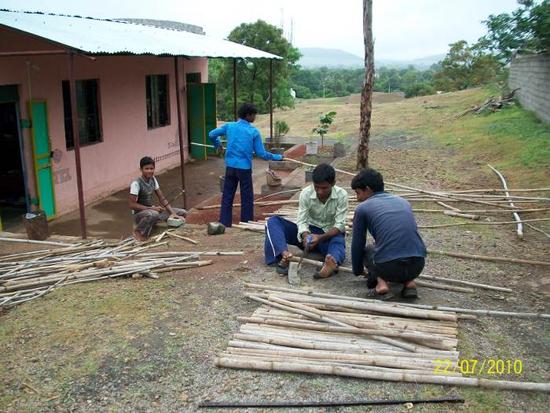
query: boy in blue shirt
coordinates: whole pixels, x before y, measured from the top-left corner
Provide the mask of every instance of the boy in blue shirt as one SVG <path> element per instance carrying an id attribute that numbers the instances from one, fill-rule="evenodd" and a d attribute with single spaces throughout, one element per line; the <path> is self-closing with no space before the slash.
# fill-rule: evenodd
<path id="1" fill-rule="evenodd" d="M 282 161 L 283 155 L 273 154 L 265 150 L 259 131 L 252 124 L 255 120 L 258 109 L 252 104 L 246 103 L 241 105 L 238 111 L 239 120 L 235 122 L 229 122 L 220 127 L 213 130 L 208 134 L 210 139 L 217 150 L 221 148 L 220 136 L 226 136 L 227 144 L 225 154 L 226 169 L 219 221 L 228 228 L 232 223 L 232 207 L 234 198 L 238 185 L 240 185 L 241 199 L 241 222 L 254 220 L 253 200 L 254 202 L 252 175 L 252 160 L 254 154 L 266 160 Z"/>

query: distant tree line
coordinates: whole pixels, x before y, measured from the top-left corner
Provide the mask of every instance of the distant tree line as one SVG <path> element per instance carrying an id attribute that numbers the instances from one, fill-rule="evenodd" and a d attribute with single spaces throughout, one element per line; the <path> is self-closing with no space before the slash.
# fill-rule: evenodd
<path id="1" fill-rule="evenodd" d="M 329 68 L 322 67 L 313 69 L 300 69 L 291 74 L 290 85 L 296 91 L 297 97 L 306 99 L 310 98 L 337 97 L 361 92 L 364 75 L 364 69 Z M 374 85 L 374 91 L 381 92 L 390 92 L 401 91 L 408 97 L 431 94 L 435 92 L 433 83 L 434 69 L 420 70 L 412 66 L 405 68 L 395 68 L 381 67 L 376 70 Z"/>

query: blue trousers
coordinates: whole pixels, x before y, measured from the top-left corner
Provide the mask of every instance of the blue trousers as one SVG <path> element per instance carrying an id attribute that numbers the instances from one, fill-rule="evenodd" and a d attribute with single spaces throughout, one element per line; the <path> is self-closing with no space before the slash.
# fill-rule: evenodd
<path id="1" fill-rule="evenodd" d="M 303 245 L 298 239 L 298 228 L 296 224 L 279 216 L 273 216 L 268 219 L 266 226 L 266 233 L 264 247 L 265 263 L 269 265 L 278 261 L 283 251 L 288 250 L 287 245 L 293 245 L 303 249 Z M 323 256 L 330 255 L 334 258 L 339 265 L 345 260 L 345 234 L 339 234 L 328 240 L 318 243 L 314 251 L 320 252 Z M 309 227 L 311 234 L 322 234 L 325 232 L 320 228 L 310 225 Z"/>
<path id="2" fill-rule="evenodd" d="M 226 167 L 226 169 L 219 221 L 226 227 L 231 227 L 232 223 L 232 208 L 237 186 L 240 185 L 241 201 L 241 214 L 240 221 L 245 222 L 254 220 L 254 214 L 253 203 L 254 197 L 253 192 L 252 169 L 242 169 Z"/>

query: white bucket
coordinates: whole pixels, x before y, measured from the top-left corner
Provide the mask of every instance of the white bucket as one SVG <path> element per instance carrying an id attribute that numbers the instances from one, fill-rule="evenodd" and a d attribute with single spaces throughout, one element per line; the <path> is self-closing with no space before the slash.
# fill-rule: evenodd
<path id="1" fill-rule="evenodd" d="M 316 142 L 308 142 L 305 144 L 306 148 L 306 154 L 309 155 L 316 155 L 318 152 L 318 143 Z"/>

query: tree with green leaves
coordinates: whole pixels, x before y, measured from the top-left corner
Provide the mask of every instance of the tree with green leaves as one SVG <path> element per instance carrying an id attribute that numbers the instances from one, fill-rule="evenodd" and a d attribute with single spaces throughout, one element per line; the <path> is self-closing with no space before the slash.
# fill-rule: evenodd
<path id="1" fill-rule="evenodd" d="M 538 53 L 539 52 L 550 51 L 550 0 L 537 1 L 531 0 L 519 0 L 520 7 L 511 13 L 505 13 L 497 15 L 490 15 L 484 22 L 488 29 L 488 34 L 479 39 L 478 44 L 478 48 L 488 50 L 493 53 L 501 60 L 506 62 L 510 60 L 512 55 L 515 50 Z"/>
<path id="2" fill-rule="evenodd" d="M 262 20 L 252 23 L 244 23 L 233 29 L 229 35 L 228 40 L 280 56 L 282 59 L 273 61 L 273 107 L 293 107 L 293 100 L 290 95 L 289 77 L 295 69 L 295 65 L 300 56 L 299 50 L 295 48 L 284 38 L 282 29 L 276 27 Z M 237 98 L 239 102 L 248 102 L 253 103 L 257 106 L 260 113 L 266 113 L 269 109 L 269 59 L 238 59 L 237 64 Z M 218 112 L 221 118 L 230 120 L 233 116 L 233 60 L 224 60 L 210 71 L 212 80 L 218 83 Z"/>
<path id="3" fill-rule="evenodd" d="M 328 132 L 330 125 L 332 124 L 337 113 L 335 111 L 331 111 L 324 114 L 319 117 L 319 123 L 316 127 L 312 129 L 312 132 L 318 134 L 321 138 L 321 147 L 325 146 L 324 145 L 324 137 Z"/>
<path id="4" fill-rule="evenodd" d="M 436 89 L 440 90 L 451 91 L 460 90 L 485 84 L 493 81 L 502 70 L 502 63 L 493 55 L 487 54 L 476 45 L 470 46 L 465 40 L 460 40 L 450 45 L 450 49 L 446 56 L 440 63 L 440 70 L 436 72 L 434 76 Z"/>

